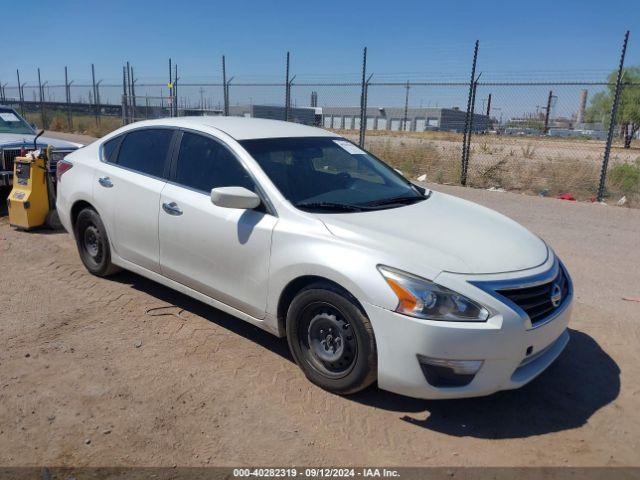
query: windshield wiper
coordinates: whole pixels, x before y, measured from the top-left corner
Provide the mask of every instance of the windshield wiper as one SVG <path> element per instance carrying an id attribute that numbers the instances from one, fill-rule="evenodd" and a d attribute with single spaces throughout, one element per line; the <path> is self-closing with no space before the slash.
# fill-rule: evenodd
<path id="1" fill-rule="evenodd" d="M 366 204 L 368 206 L 379 206 L 395 204 L 410 204 L 427 199 L 429 196 L 401 196 L 384 199 L 378 200 L 373 201 Z"/>
<path id="2" fill-rule="evenodd" d="M 360 206 L 351 204 L 346 204 L 330 202 L 300 202 L 293 205 L 296 207 L 302 209 L 316 209 L 329 210 L 351 212 L 357 212 L 371 209 L 364 206 Z"/>

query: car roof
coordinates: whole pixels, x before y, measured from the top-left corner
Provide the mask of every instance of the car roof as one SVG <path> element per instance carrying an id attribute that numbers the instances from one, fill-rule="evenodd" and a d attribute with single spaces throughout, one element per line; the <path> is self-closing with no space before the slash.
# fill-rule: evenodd
<path id="1" fill-rule="evenodd" d="M 144 121 L 129 125 L 131 128 L 146 126 L 172 126 L 195 129 L 210 128 L 215 128 L 238 140 L 293 137 L 336 137 L 336 134 L 322 129 L 301 124 L 276 120 L 242 117 L 206 116 L 194 116 L 192 117 L 178 117 Z"/>

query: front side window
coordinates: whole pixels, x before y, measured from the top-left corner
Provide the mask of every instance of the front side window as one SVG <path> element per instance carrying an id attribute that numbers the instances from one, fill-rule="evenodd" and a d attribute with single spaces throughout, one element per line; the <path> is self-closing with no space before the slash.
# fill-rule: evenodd
<path id="1" fill-rule="evenodd" d="M 129 132 L 122 141 L 118 155 L 117 164 L 124 167 L 149 175 L 157 177 L 162 177 L 173 134 L 173 130 L 169 129 L 142 129 Z"/>
<path id="2" fill-rule="evenodd" d="M 423 193 L 391 168 L 373 156 L 344 139 L 327 137 L 302 137 L 298 138 L 278 138 L 256 139 L 240 141 L 241 145 L 250 153 L 284 196 L 299 209 L 315 211 L 359 211 L 393 207 L 417 202 L 425 199 Z"/>
<path id="3" fill-rule="evenodd" d="M 222 144 L 206 136 L 185 132 L 182 138 L 176 167 L 175 182 L 190 188 L 208 193 L 214 188 L 232 186 L 239 186 L 255 191 L 255 185 L 248 173 L 233 154 Z"/>

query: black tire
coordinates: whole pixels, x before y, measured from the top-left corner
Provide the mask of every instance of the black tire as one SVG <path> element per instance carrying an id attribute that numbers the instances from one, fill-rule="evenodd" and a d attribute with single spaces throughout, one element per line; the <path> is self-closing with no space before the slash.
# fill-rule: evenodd
<path id="1" fill-rule="evenodd" d="M 296 362 L 310 381 L 324 389 L 337 394 L 346 395 L 355 393 L 366 388 L 377 379 L 377 352 L 373 329 L 369 320 L 347 293 L 329 284 L 314 284 L 298 293 L 291 303 L 287 312 L 286 327 L 289 348 Z"/>
<path id="2" fill-rule="evenodd" d="M 89 272 L 97 276 L 104 277 L 116 272 L 120 269 L 111 263 L 110 249 L 109 242 L 105 227 L 96 211 L 87 207 L 80 212 L 75 222 L 74 231 L 76 241 L 81 260 Z"/>

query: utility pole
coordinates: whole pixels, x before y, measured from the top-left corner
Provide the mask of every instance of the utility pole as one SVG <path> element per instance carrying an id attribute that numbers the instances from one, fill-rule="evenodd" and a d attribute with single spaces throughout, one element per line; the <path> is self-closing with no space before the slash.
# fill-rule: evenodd
<path id="1" fill-rule="evenodd" d="M 492 95 L 490 92 L 488 95 L 486 110 L 486 116 L 489 117 L 490 117 L 491 109 Z"/>

